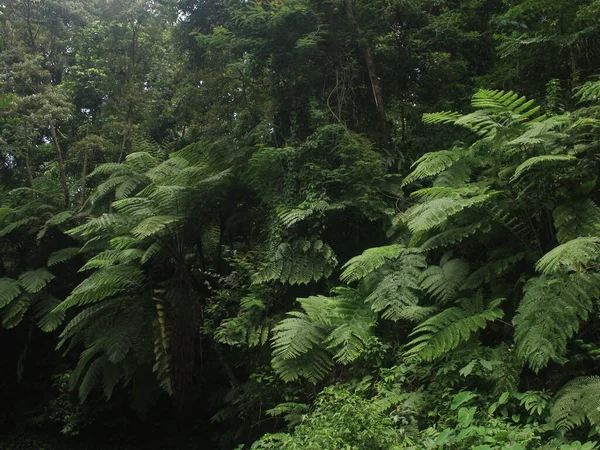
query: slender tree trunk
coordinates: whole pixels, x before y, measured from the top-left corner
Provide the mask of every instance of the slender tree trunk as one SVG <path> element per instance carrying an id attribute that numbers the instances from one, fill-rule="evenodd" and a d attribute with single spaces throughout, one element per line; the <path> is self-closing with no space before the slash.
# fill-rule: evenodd
<path id="1" fill-rule="evenodd" d="M 81 208 L 85 204 L 86 198 L 86 182 L 88 163 L 88 152 L 86 146 L 84 146 L 83 162 L 82 173 L 82 181 L 80 203 Z M 89 123 L 86 128 L 86 139 L 89 135 Z"/>
<path id="2" fill-rule="evenodd" d="M 54 144 L 57 156 L 59 171 L 60 182 L 63 190 L 65 201 L 65 206 L 68 208 L 70 204 L 70 197 L 66 177 L 62 152 L 59 143 L 57 136 L 55 127 L 53 121 L 50 121 L 50 128 L 51 134 Z"/>
<path id="3" fill-rule="evenodd" d="M 29 187 L 32 188 L 33 186 L 33 175 L 32 171 L 30 157 L 31 159 L 30 150 L 28 130 L 26 126 L 25 131 L 25 152 L 26 168 L 28 179 Z"/>
<path id="4" fill-rule="evenodd" d="M 87 174 L 88 158 L 88 154 L 87 150 L 84 150 L 83 160 L 82 177 L 81 193 L 80 204 L 81 208 L 85 204 L 86 198 L 86 180 Z"/>
<path id="5" fill-rule="evenodd" d="M 363 51 L 363 55 L 367 68 L 372 89 L 376 106 L 379 129 L 381 142 L 384 146 L 388 146 L 391 142 L 391 137 L 388 130 L 386 120 L 382 89 L 379 77 L 377 75 L 375 63 L 370 48 L 363 40 L 363 34 L 354 14 L 354 9 L 352 4 L 352 0 L 345 0 L 346 12 L 347 16 L 353 27 L 360 45 Z"/>

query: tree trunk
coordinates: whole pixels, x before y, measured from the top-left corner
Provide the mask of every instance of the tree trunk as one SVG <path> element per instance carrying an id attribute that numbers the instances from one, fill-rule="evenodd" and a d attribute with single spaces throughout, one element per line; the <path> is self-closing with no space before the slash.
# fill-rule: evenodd
<path id="1" fill-rule="evenodd" d="M 27 126 L 25 129 L 25 155 L 26 169 L 28 178 L 29 186 L 31 189 L 33 186 L 33 175 L 32 171 L 30 157 L 31 159 L 28 131 Z"/>
<path id="2" fill-rule="evenodd" d="M 55 127 L 53 121 L 50 121 L 50 128 L 51 134 L 54 144 L 57 156 L 59 171 L 60 182 L 63 190 L 65 201 L 65 206 L 68 208 L 70 204 L 70 197 L 66 177 L 62 152 L 59 143 L 57 136 Z"/>
<path id="3" fill-rule="evenodd" d="M 83 162 L 82 173 L 82 181 L 81 190 L 80 205 L 82 208 L 85 203 L 86 199 L 86 179 L 87 175 L 88 157 L 88 152 L 86 146 L 84 146 Z M 89 123 L 86 128 L 86 139 L 89 135 Z"/>
<path id="4" fill-rule="evenodd" d="M 353 26 L 356 35 L 363 52 L 363 56 L 366 64 L 376 106 L 381 145 L 388 146 L 391 142 L 391 137 L 387 127 L 385 111 L 381 83 L 377 74 L 374 60 L 370 48 L 363 40 L 363 33 L 356 19 L 352 3 L 352 0 L 345 0 L 346 11 L 348 18 Z"/>

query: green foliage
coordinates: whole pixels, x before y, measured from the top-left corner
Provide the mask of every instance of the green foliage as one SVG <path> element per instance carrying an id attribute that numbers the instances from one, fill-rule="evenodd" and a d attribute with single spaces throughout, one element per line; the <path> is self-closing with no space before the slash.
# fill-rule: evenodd
<path id="1" fill-rule="evenodd" d="M 583 425 L 587 423 L 591 426 L 595 433 L 599 433 L 600 419 L 600 413 L 597 405 L 598 391 L 600 388 L 600 379 L 594 375 L 587 377 L 579 377 L 566 384 L 558 393 L 552 404 L 551 413 L 551 419 L 558 429 L 564 432 Z"/>
<path id="2" fill-rule="evenodd" d="M 272 254 L 272 258 L 255 276 L 254 283 L 264 283 L 275 280 L 293 285 L 300 284 L 307 284 L 313 281 L 317 281 L 330 275 L 337 264 L 337 259 L 331 247 L 320 240 L 311 241 L 305 240 L 300 240 L 291 244 L 281 242 Z"/>
<path id="3" fill-rule="evenodd" d="M 408 344 L 408 349 L 404 354 L 416 361 L 433 361 L 442 357 L 456 348 L 462 343 L 470 339 L 474 333 L 484 328 L 490 322 L 503 317 L 504 313 L 499 307 L 503 299 L 492 300 L 487 306 L 482 307 L 479 301 L 474 301 L 465 299 L 460 307 L 448 308 L 428 319 L 416 327 L 412 334 L 416 336 Z"/>
<path id="4" fill-rule="evenodd" d="M 537 372 L 546 366 L 550 360 L 564 362 L 564 356 L 569 340 L 573 338 L 580 328 L 580 321 L 586 321 L 593 307 L 593 299 L 600 295 L 598 274 L 590 274 L 582 273 L 558 277 L 549 277 L 531 278 L 524 288 L 524 296 L 519 306 L 518 313 L 514 318 L 515 330 L 515 338 L 519 355 Z"/>

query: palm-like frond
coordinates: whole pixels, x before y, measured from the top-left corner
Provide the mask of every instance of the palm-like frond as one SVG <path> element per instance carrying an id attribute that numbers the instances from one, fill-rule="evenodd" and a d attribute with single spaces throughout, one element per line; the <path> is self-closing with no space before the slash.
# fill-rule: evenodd
<path id="1" fill-rule="evenodd" d="M 51 272 L 44 268 L 39 269 L 30 271 L 24 273 L 19 276 L 19 281 L 23 289 L 27 292 L 31 294 L 37 293 L 47 286 L 49 282 L 53 280 L 55 277 Z"/>
<path id="2" fill-rule="evenodd" d="M 545 276 L 530 279 L 524 289 L 524 296 L 518 308 L 518 313 L 513 320 L 515 327 L 515 340 L 517 344 L 517 352 L 521 359 L 529 363 L 532 369 L 537 372 L 546 366 L 550 360 L 563 363 L 568 341 L 579 331 L 580 321 L 586 320 L 593 307 L 593 300 L 600 295 L 600 278 L 598 274 L 579 273 L 572 275 L 554 278 Z"/>
<path id="3" fill-rule="evenodd" d="M 4 279 L 0 279 L 0 308 L 2 308 L 9 304 L 16 298 L 21 294 L 21 286 L 17 280 L 6 278 L 2 278 Z"/>
<path id="4" fill-rule="evenodd" d="M 423 289 L 440 302 L 445 303 L 455 299 L 458 292 L 465 281 L 469 273 L 469 267 L 467 262 L 457 259 L 452 259 L 442 263 L 441 266 L 429 266 L 421 275 L 419 282 Z"/>
<path id="5" fill-rule="evenodd" d="M 473 308 L 470 304 L 466 307 L 454 307 L 446 309 L 427 320 L 415 328 L 411 336 L 415 336 L 412 341 L 408 343 L 408 349 L 404 354 L 411 359 L 419 361 L 433 361 L 442 357 L 452 350 L 456 349 L 460 344 L 470 339 L 473 333 L 484 328 L 490 322 L 503 317 L 503 312 L 500 308 L 503 299 L 495 299 L 485 308 Z"/>
<path id="6" fill-rule="evenodd" d="M 563 272 L 578 271 L 584 270 L 597 261 L 600 256 L 600 238 L 594 237 L 581 237 L 572 240 L 560 245 L 544 255 L 536 264 L 536 269 L 542 273 L 547 274 L 554 274 Z"/>
<path id="7" fill-rule="evenodd" d="M 576 427 L 584 425 L 587 422 L 591 425 L 596 433 L 600 433 L 600 410 L 598 407 L 598 398 L 600 398 L 600 377 L 596 376 L 588 376 L 574 379 L 563 387 L 556 396 L 553 402 L 550 413 L 550 417 L 552 421 L 558 429 L 564 432 L 569 431 Z"/>
<path id="8" fill-rule="evenodd" d="M 364 278 L 389 261 L 398 258 L 405 253 L 408 256 L 419 253 L 419 249 L 407 249 L 402 245 L 396 244 L 393 245 L 368 249 L 361 255 L 353 258 L 346 263 L 343 267 L 344 270 L 340 277 L 342 282 L 350 283 Z"/>
<path id="9" fill-rule="evenodd" d="M 300 240 L 291 244 L 285 243 L 280 244 L 273 254 L 271 259 L 255 276 L 253 282 L 258 284 L 276 280 L 284 283 L 297 284 L 306 284 L 330 276 L 337 263 L 337 259 L 331 247 L 320 240 L 309 241 L 305 240 Z"/>

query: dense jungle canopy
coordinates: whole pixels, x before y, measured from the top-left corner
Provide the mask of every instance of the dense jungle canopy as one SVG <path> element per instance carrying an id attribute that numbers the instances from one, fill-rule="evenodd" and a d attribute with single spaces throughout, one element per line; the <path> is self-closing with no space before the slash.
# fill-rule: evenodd
<path id="1" fill-rule="evenodd" d="M 590 450 L 600 447 L 600 47 L 600 0 L 0 0 L 0 448 L 4 450 L 270 449 L 293 450 Z"/>

